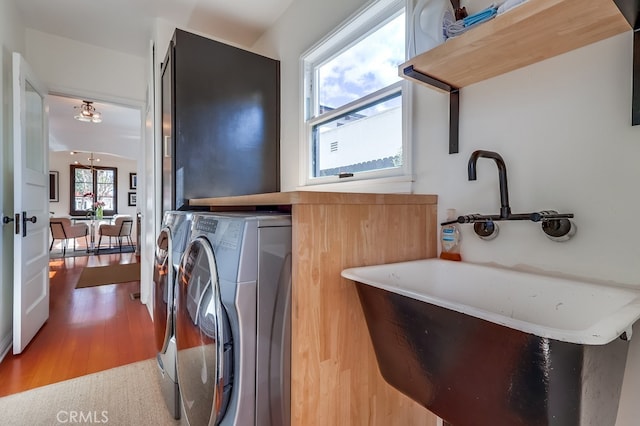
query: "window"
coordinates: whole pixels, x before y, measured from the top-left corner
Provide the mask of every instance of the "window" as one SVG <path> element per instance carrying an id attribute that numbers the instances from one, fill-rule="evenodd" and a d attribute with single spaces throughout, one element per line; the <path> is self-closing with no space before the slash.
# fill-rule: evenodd
<path id="1" fill-rule="evenodd" d="M 410 175 L 409 151 L 405 134 L 407 115 L 406 82 L 398 76 L 398 67 L 406 59 L 406 29 L 405 2 L 397 0 L 379 0 L 372 3 L 302 57 L 305 103 L 303 132 L 305 144 L 301 166 L 305 173 L 304 185 L 337 182 L 345 177 L 354 180 Z"/>
<path id="2" fill-rule="evenodd" d="M 97 203 L 103 203 L 103 211 L 104 215 L 110 216 L 117 213 L 117 168 L 103 167 L 95 167 L 91 168 L 79 165 L 70 165 L 71 186 L 70 209 L 70 215 L 86 215 L 88 211 L 92 211 Z"/>

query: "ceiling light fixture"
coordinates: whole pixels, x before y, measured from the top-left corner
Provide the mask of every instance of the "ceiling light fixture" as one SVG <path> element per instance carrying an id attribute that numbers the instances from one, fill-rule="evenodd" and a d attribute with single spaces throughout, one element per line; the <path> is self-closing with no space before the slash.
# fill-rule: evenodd
<path id="1" fill-rule="evenodd" d="M 82 105 L 73 107 L 78 110 L 79 110 L 78 114 L 74 116 L 75 119 L 83 122 L 87 122 L 98 123 L 102 122 L 101 113 L 97 111 L 93 105 L 92 106 L 93 102 L 84 100 L 83 101 Z"/>
<path id="2" fill-rule="evenodd" d="M 89 165 L 84 165 L 79 162 L 81 161 L 75 160 L 73 164 L 80 165 L 89 169 L 92 171 L 94 170 L 94 163 L 96 162 L 100 162 L 100 158 L 95 157 L 93 152 L 71 151 L 70 153 L 71 155 L 82 154 L 90 154 L 86 161 L 89 161 Z"/>

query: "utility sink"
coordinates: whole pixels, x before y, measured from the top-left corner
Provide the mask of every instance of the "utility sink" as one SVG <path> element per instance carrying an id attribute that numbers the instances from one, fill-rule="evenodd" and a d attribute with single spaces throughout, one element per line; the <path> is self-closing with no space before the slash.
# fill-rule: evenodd
<path id="1" fill-rule="evenodd" d="M 640 316 L 640 290 L 520 271 L 505 268 L 433 259 L 354 268 L 343 270 L 342 276 L 355 282 L 380 369 L 385 380 L 453 425 L 614 425 L 632 326 Z"/>
<path id="2" fill-rule="evenodd" d="M 606 344 L 625 332 L 631 338 L 631 326 L 640 316 L 640 290 L 610 286 L 518 271 L 510 269 L 436 259 L 414 261 L 348 269 L 342 272 L 343 277 L 372 286 L 538 336 L 572 343 L 591 344 Z"/>

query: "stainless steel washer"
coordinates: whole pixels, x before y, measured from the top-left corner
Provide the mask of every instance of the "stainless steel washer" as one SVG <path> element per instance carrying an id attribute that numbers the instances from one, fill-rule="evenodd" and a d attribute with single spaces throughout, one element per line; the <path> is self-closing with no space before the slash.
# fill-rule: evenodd
<path id="1" fill-rule="evenodd" d="M 158 352 L 157 357 L 161 387 L 164 399 L 170 412 L 175 419 L 180 419 L 180 400 L 176 369 L 176 354 L 174 318 L 175 310 L 175 298 L 174 291 L 176 271 L 187 243 L 191 224 L 191 213 L 183 211 L 169 211 L 164 214 L 162 227 L 157 240 L 154 260 L 153 285 L 154 295 L 153 312 L 155 341 Z"/>
<path id="2" fill-rule="evenodd" d="M 179 269 L 176 284 L 176 323 L 177 369 L 184 417 L 190 425 L 242 425 L 277 426 L 290 424 L 290 309 L 291 287 L 291 217 L 285 214 L 252 213 L 194 214 L 190 242 L 185 250 Z"/>

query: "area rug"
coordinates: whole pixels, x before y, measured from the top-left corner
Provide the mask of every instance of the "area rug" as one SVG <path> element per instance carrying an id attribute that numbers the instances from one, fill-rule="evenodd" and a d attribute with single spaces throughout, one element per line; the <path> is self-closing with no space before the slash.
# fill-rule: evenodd
<path id="1" fill-rule="evenodd" d="M 97 252 L 90 253 L 93 254 L 99 255 L 106 254 L 129 253 L 131 253 L 135 251 L 135 246 L 127 245 L 125 246 L 123 245 L 122 249 L 116 248 L 102 248 Z"/>
<path id="2" fill-rule="evenodd" d="M 181 423 L 173 419 L 165 405 L 161 392 L 158 377 L 156 360 L 146 360 L 42 387 L 0 398 L 1 424 L 14 426 L 33 425 L 83 424 L 130 425 L 177 425 Z"/>
<path id="3" fill-rule="evenodd" d="M 55 249 L 49 252 L 49 257 L 52 259 L 68 258 L 75 257 L 97 255 L 113 254 L 126 253 L 131 253 L 135 252 L 135 246 L 130 245 L 126 245 L 122 247 L 122 251 L 118 248 L 101 248 L 98 253 L 92 252 L 87 252 L 85 248 L 75 250 L 71 249 L 67 249 L 64 255 L 62 249 Z"/>
<path id="4" fill-rule="evenodd" d="M 120 264 L 104 266 L 90 267 L 85 267 L 81 273 L 76 288 L 81 288 L 97 286 L 108 284 L 112 284 L 124 282 L 136 281 L 140 281 L 140 263 L 131 263 L 129 264 Z"/>

